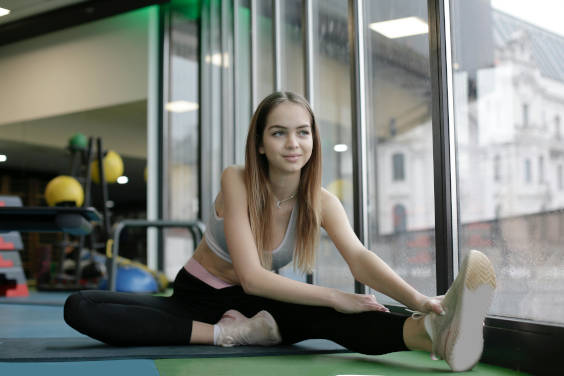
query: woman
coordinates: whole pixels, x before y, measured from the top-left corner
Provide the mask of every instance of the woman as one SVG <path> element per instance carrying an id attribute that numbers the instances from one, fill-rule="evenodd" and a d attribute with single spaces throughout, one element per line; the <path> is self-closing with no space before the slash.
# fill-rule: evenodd
<path id="1" fill-rule="evenodd" d="M 177 275 L 172 297 L 139 296 L 97 291 L 75 293 L 65 303 L 65 321 L 79 331 L 107 343 L 121 345 L 196 344 L 214 344 L 224 346 L 290 344 L 312 338 L 323 338 L 335 341 L 351 350 L 367 354 L 379 354 L 410 349 L 430 351 L 445 359 L 454 370 L 470 369 L 480 358 L 482 347 L 482 325 L 495 285 L 494 269 L 483 254 L 473 250 L 465 261 L 457 279 L 443 300 L 422 295 L 404 281 L 377 256 L 366 249 L 353 232 L 341 203 L 334 195 L 321 187 L 321 149 L 319 132 L 312 110 L 306 101 L 297 94 L 276 92 L 264 99 L 253 116 L 247 138 L 245 167 L 231 166 L 221 176 L 221 190 L 217 196 L 204 237 L 193 256 Z M 371 295 L 355 294 L 295 281 L 271 272 L 293 261 L 295 266 L 306 272 L 313 268 L 316 246 L 322 226 L 326 231 L 347 263 L 355 279 L 419 312 L 410 318 L 390 312 Z"/>

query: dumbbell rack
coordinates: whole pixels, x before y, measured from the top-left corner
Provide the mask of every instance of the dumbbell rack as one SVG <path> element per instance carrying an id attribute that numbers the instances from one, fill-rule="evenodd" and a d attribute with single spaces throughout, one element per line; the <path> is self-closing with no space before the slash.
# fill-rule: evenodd
<path id="1" fill-rule="evenodd" d="M 91 252 L 97 249 L 105 248 L 107 240 L 110 235 L 110 218 L 111 214 L 108 206 L 109 196 L 107 183 L 104 172 L 102 139 L 98 137 L 95 139 L 89 136 L 87 150 L 71 150 L 72 155 L 71 168 L 71 175 L 79 181 L 84 189 L 84 200 L 83 207 L 91 207 L 92 195 L 91 162 L 96 158 L 98 162 L 103 210 L 101 233 L 102 239 L 96 239 L 93 230 L 88 236 L 89 244 Z M 85 283 L 82 279 L 81 253 L 86 243 L 86 235 L 79 236 L 77 248 L 75 254 L 75 271 L 74 276 L 69 276 L 64 273 L 65 246 L 70 244 L 69 235 L 64 233 L 63 241 L 58 244 L 60 252 L 58 272 L 53 281 L 45 284 L 38 284 L 38 290 L 49 291 L 62 291 L 88 289 L 97 287 L 97 285 Z M 94 142 L 96 142 L 96 151 L 94 151 Z"/>

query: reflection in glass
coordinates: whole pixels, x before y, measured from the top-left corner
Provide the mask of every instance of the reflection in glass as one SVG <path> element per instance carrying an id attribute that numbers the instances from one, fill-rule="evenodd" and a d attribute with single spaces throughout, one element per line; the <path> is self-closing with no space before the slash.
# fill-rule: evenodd
<path id="1" fill-rule="evenodd" d="M 172 220 L 194 220 L 198 218 L 199 205 L 198 194 L 199 179 L 198 162 L 198 144 L 199 140 L 198 119 L 199 98 L 198 91 L 198 40 L 197 23 L 182 11 L 174 10 L 171 14 L 170 30 L 169 99 L 169 103 L 190 103 L 174 111 L 170 109 L 164 113 L 167 118 L 164 144 L 163 148 L 165 155 L 165 170 L 167 174 L 164 178 L 165 200 L 165 218 Z M 178 270 L 179 266 L 186 262 L 193 250 L 191 236 L 187 230 L 181 229 L 164 230 L 165 246 L 165 272 L 169 280 L 173 280 Z"/>
<path id="2" fill-rule="evenodd" d="M 258 65 L 256 70 L 258 77 L 256 77 L 257 99 L 257 104 L 265 97 L 274 91 L 274 67 L 273 34 L 273 14 L 272 1 L 257 1 L 258 8 L 256 13 L 257 15 L 257 48 L 256 52 Z"/>
<path id="3" fill-rule="evenodd" d="M 315 60 L 314 96 L 317 100 L 313 104 L 322 138 L 323 168 L 323 178 L 322 185 L 337 196 L 343 204 L 347 212 L 349 221 L 353 225 L 352 154 L 352 148 L 343 146 L 351 146 L 351 117 L 350 74 L 347 19 L 347 0 L 318 0 L 313 2 L 314 34 L 314 52 Z M 318 260 L 314 273 L 314 283 L 337 288 L 347 291 L 354 291 L 354 280 L 346 264 L 325 232 L 322 232 L 318 254 Z"/>
<path id="4" fill-rule="evenodd" d="M 237 18 L 235 19 L 237 30 L 236 39 L 234 39 L 236 60 L 235 63 L 235 74 L 236 86 L 233 94 L 236 101 L 235 114 L 236 118 L 235 147 L 235 162 L 240 165 L 244 164 L 245 143 L 251 116 L 251 51 L 250 47 L 251 17 L 249 0 L 238 0 L 234 2 L 234 7 L 237 7 L 235 14 Z"/>
<path id="5" fill-rule="evenodd" d="M 455 0 L 452 8 L 455 124 L 457 139 L 460 221 L 460 260 L 470 249 L 477 248 L 486 253 L 494 263 L 498 279 L 498 288 L 490 313 L 498 315 L 552 322 L 564 323 L 564 193 L 561 188 L 564 143 L 559 136 L 559 120 L 564 111 L 564 36 L 532 24 L 522 16 L 517 17 L 509 14 L 519 10 L 514 2 L 486 2 Z M 544 14 L 563 14 L 562 6 L 555 3 L 543 7 Z M 506 5 L 503 10 L 494 7 Z"/>
<path id="6" fill-rule="evenodd" d="M 365 56 L 367 92 L 368 196 L 368 247 L 385 261 L 407 281 L 423 293 L 433 296 L 436 292 L 435 263 L 433 161 L 428 33 L 426 1 L 388 1 L 365 1 Z M 391 299 L 382 295 L 378 299 L 388 303 Z"/>
<path id="7" fill-rule="evenodd" d="M 281 29 L 281 48 L 282 90 L 289 90 L 304 95 L 304 70 L 303 45 L 302 0 L 284 0 L 280 2 L 282 26 Z"/>

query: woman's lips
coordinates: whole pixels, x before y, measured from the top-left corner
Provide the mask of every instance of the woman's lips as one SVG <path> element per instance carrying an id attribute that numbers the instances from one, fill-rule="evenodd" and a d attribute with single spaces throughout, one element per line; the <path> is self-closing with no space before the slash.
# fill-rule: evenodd
<path id="1" fill-rule="evenodd" d="M 299 160 L 300 155 L 286 155 L 288 156 L 283 156 L 284 158 L 285 159 L 291 162 L 295 162 Z"/>

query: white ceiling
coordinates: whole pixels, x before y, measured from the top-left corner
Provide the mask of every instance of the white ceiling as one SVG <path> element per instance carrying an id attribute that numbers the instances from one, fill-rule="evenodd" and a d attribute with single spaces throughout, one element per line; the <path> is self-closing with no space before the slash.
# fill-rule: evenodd
<path id="1" fill-rule="evenodd" d="M 0 0 L 0 7 L 10 10 L 11 14 L 1 17 L 0 18 L 0 24 L 8 23 L 17 20 L 63 7 L 87 1 L 88 0 Z"/>

